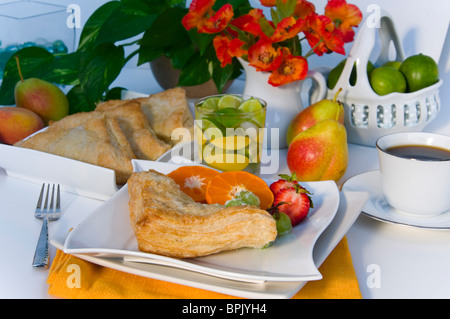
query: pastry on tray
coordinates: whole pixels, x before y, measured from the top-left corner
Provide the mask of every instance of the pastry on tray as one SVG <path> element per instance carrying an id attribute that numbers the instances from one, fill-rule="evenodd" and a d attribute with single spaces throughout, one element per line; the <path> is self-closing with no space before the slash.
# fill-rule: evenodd
<path id="1" fill-rule="evenodd" d="M 56 122 L 58 127 L 53 128 L 52 124 L 48 129 L 19 142 L 14 145 L 16 146 L 33 149 L 112 169 L 115 171 L 117 184 L 125 184 L 132 171 L 131 159 L 135 157 L 131 147 L 115 119 L 100 113 L 78 113 L 71 117 L 66 117 L 60 121 L 65 122 L 71 120 L 81 121 L 83 123 L 73 127 L 69 124 L 67 128 L 61 123 Z"/>
<path id="2" fill-rule="evenodd" d="M 129 203 L 129 211 L 131 223 L 140 251 L 178 258 L 186 258 L 202 256 L 245 247 L 254 248 L 261 248 L 275 240 L 277 235 L 275 219 L 266 211 L 251 205 L 227 207 L 216 204 L 203 204 L 196 202 L 190 197 L 182 192 L 174 180 L 167 176 L 153 170 L 143 172 L 134 172 L 128 181 Z"/>
<path id="3" fill-rule="evenodd" d="M 152 128 L 157 136 L 162 140 L 173 145 L 177 144 L 181 139 L 172 139 L 172 134 L 175 129 L 182 128 L 187 130 L 192 138 L 193 136 L 193 128 L 194 121 L 188 103 L 185 90 L 178 87 L 144 97 L 132 99 L 131 101 L 139 103 L 143 112 L 146 116 Z M 117 100 L 112 100 L 98 105 L 96 110 L 107 110 L 118 106 L 128 102 L 127 101 Z"/>
<path id="4" fill-rule="evenodd" d="M 156 160 L 180 140 L 170 141 L 171 132 L 177 128 L 181 128 L 189 132 L 193 132 L 193 120 L 188 104 L 184 89 L 180 88 L 175 88 L 143 98 L 127 100 L 112 100 L 98 104 L 95 110 L 90 112 L 81 112 L 67 116 L 60 120 L 50 123 L 47 129 L 15 144 L 15 146 L 33 149 L 62 156 L 100 166 L 115 170 L 117 184 L 125 184 L 132 171 L 131 159 Z M 193 134 L 189 133 L 192 140 Z"/>

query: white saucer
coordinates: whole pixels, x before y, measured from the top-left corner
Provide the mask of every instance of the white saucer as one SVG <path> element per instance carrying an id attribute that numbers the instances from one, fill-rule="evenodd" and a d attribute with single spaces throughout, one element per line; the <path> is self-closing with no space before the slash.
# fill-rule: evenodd
<path id="1" fill-rule="evenodd" d="M 363 214 L 378 220 L 385 222 L 409 226 L 421 228 L 444 230 L 450 230 L 450 211 L 445 212 L 437 216 L 429 217 L 418 217 L 400 212 L 389 205 L 381 192 L 380 181 L 380 171 L 372 171 L 356 175 L 345 182 L 342 188 L 343 191 L 367 191 L 371 196 L 362 209 Z"/>

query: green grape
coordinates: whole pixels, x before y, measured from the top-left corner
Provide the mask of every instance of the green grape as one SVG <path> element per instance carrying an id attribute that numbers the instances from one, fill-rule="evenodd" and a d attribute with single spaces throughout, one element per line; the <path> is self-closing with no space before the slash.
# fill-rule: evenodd
<path id="1" fill-rule="evenodd" d="M 276 220 L 276 224 L 278 235 L 284 235 L 288 233 L 292 230 L 292 224 L 289 216 L 283 212 L 279 212 L 273 215 Z"/>

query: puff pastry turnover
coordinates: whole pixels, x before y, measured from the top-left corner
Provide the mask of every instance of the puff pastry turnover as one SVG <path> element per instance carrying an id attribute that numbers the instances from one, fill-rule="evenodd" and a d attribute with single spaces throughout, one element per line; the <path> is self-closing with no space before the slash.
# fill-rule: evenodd
<path id="1" fill-rule="evenodd" d="M 116 183 L 121 184 L 125 184 L 132 171 L 131 159 L 135 157 L 130 146 L 115 120 L 107 117 L 99 113 L 78 113 L 72 118 L 65 117 L 66 121 L 58 122 L 57 128 L 51 126 L 45 131 L 41 132 L 15 144 L 16 146 L 33 149 L 69 158 L 104 167 L 109 168 L 114 170 L 116 174 Z M 71 121 L 82 121 L 83 125 L 77 125 L 73 127 Z"/>
<path id="2" fill-rule="evenodd" d="M 197 203 L 179 189 L 178 185 L 169 177 L 153 170 L 144 172 L 133 173 L 128 182 L 130 220 L 138 243 L 139 250 L 172 257 L 185 258 L 202 256 L 224 251 L 246 247 L 261 248 L 275 239 L 277 234 L 275 220 L 269 213 L 254 206 L 239 206 L 229 207 Z"/>
<path id="3" fill-rule="evenodd" d="M 96 111 L 105 111 L 122 106 L 130 101 L 139 103 L 142 111 L 147 118 L 153 130 L 158 138 L 167 143 L 174 145 L 184 140 L 182 138 L 186 138 L 192 139 L 194 135 L 193 117 L 190 111 L 185 90 L 177 86 L 176 88 L 170 89 L 145 97 L 128 100 L 112 100 L 101 103 L 96 107 Z M 176 129 L 180 129 L 178 132 L 184 134 L 181 138 L 177 133 Z M 171 138 L 173 133 L 175 138 Z"/>
<path id="4" fill-rule="evenodd" d="M 96 108 L 97 112 L 102 111 L 108 116 L 115 118 L 120 127 L 127 139 L 134 153 L 139 159 L 152 160 L 156 160 L 164 153 L 170 149 L 171 145 L 166 143 L 158 138 L 151 127 L 147 118 L 141 109 L 140 103 L 132 100 L 128 100 L 121 103 L 114 103 L 114 101 L 105 102 L 105 105 L 101 104 Z"/>

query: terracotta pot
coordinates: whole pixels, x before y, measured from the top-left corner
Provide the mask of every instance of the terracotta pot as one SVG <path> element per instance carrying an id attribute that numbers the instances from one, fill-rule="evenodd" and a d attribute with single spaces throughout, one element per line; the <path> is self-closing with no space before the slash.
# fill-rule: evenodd
<path id="1" fill-rule="evenodd" d="M 165 90 L 176 87 L 178 82 L 179 76 L 181 71 L 173 68 L 170 59 L 164 56 L 162 56 L 150 62 L 150 66 L 154 76 L 159 85 Z M 218 94 L 218 91 L 212 79 L 202 84 L 191 86 L 182 86 L 186 91 L 186 96 L 189 98 L 197 98 Z M 231 80 L 225 85 L 224 92 L 231 85 L 233 81 Z"/>

